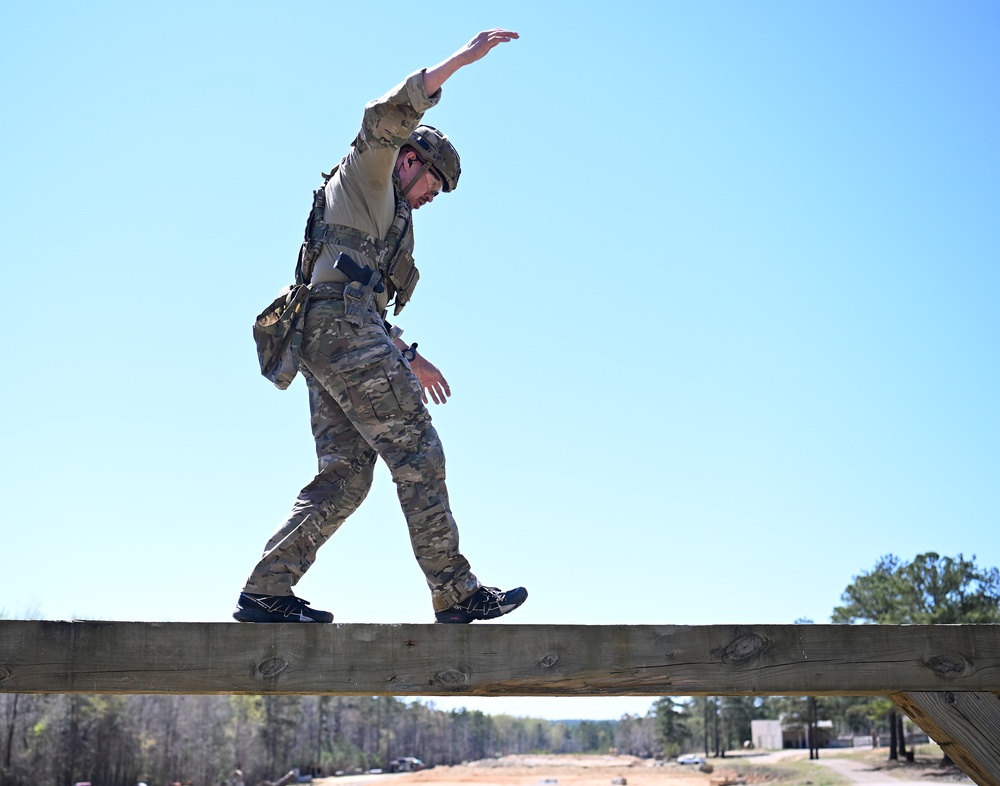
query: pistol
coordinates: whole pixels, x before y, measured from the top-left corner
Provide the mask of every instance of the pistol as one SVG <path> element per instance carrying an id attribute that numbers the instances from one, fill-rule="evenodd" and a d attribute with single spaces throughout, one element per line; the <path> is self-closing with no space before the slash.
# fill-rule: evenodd
<path id="1" fill-rule="evenodd" d="M 372 289 L 373 292 L 380 293 L 384 292 L 385 290 L 381 280 L 381 274 L 374 270 L 366 266 L 360 266 L 346 253 L 340 251 L 334 263 L 333 268 L 339 271 L 351 281 L 356 281 L 366 288 L 372 280 L 373 274 L 378 276 Z"/>

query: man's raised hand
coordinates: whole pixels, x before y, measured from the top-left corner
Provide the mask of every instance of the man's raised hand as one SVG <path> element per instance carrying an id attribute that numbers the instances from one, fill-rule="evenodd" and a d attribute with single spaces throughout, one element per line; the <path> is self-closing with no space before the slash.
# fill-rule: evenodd
<path id="1" fill-rule="evenodd" d="M 482 58 L 497 45 L 519 38 L 518 33 L 498 28 L 481 32 L 466 44 L 464 48 L 457 53 L 466 57 L 466 63 L 472 63 Z"/>
<path id="2" fill-rule="evenodd" d="M 518 33 L 499 28 L 481 32 L 446 60 L 431 68 L 426 69 L 424 73 L 424 86 L 428 95 L 433 95 L 457 70 L 482 58 L 491 50 L 499 44 L 519 38 Z"/>

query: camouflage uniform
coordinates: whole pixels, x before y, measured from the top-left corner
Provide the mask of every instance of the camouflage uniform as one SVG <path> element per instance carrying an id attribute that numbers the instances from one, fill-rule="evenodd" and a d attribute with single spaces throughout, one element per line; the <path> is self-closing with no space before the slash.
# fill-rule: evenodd
<path id="1" fill-rule="evenodd" d="M 268 542 L 264 555 L 245 584 L 244 592 L 266 595 L 287 595 L 315 560 L 318 549 L 362 502 L 371 487 L 376 454 L 389 466 L 409 529 L 414 554 L 431 590 L 434 609 L 439 612 L 470 597 L 480 585 L 459 549 L 458 530 L 450 509 L 445 481 L 445 460 L 442 446 L 423 401 L 420 385 L 388 333 L 382 316 L 388 295 L 377 296 L 359 325 L 347 318 L 342 292 L 345 279 L 332 265 L 339 250 L 346 250 L 358 263 L 378 270 L 379 261 L 353 248 L 325 245 L 314 270 L 301 347 L 301 368 L 307 384 L 320 472 L 299 494 L 290 516 Z M 362 128 L 349 153 L 326 186 L 326 223 L 351 226 L 378 239 L 384 239 L 396 214 L 398 187 L 394 174 L 395 157 L 426 110 L 438 102 L 441 90 L 429 97 L 423 87 L 423 72 L 417 72 L 383 97 L 366 105 Z"/>

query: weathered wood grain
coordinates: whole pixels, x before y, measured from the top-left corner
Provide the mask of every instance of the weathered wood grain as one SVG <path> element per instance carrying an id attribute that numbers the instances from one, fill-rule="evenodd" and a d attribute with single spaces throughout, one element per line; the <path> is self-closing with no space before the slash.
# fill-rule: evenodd
<path id="1" fill-rule="evenodd" d="M 897 706 L 923 729 L 974 782 L 982 786 L 1000 786 L 1000 698 L 991 693 L 942 691 L 928 692 L 894 693 L 889 696 Z"/>
<path id="2" fill-rule="evenodd" d="M 650 626 L 468 625 L 280 624 L 113 622 L 63 622 L 0 620 L 0 691 L 32 693 L 264 693 L 386 695 L 832 695 L 932 691 L 1000 692 L 1000 625 L 921 626 L 779 625 Z"/>

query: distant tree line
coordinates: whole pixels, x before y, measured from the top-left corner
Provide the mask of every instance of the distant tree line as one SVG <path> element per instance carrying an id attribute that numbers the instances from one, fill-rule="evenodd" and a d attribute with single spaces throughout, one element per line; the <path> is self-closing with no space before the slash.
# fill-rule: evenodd
<path id="1" fill-rule="evenodd" d="M 556 721 L 488 715 L 478 711 L 440 711 L 429 705 L 389 697 L 82 695 L 0 694 L 0 786 L 70 786 L 81 781 L 100 786 L 132 786 L 141 782 L 156 786 L 176 783 L 209 786 L 242 782 L 249 786 L 275 780 L 296 767 L 304 775 L 330 775 L 336 772 L 386 768 L 395 757 L 416 756 L 429 765 L 446 765 L 510 754 L 537 753 L 606 753 L 613 749 L 650 755 L 653 749 L 653 719 L 626 718 L 621 721 Z"/>
<path id="2" fill-rule="evenodd" d="M 727 751 L 737 750 L 752 741 L 751 724 L 752 720 L 781 720 L 783 730 L 805 743 L 808 725 L 813 714 L 819 719 L 833 722 L 832 737 L 870 736 L 874 730 L 881 740 L 892 740 L 898 719 L 894 714 L 895 706 L 884 697 L 817 697 L 810 702 L 810 697 L 707 696 L 680 701 L 667 697 L 658 700 L 653 708 L 655 746 L 660 755 L 671 757 L 688 752 L 724 757 Z"/>

